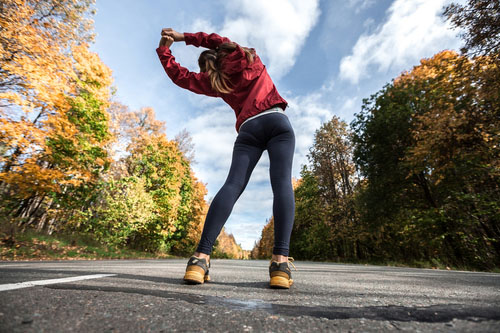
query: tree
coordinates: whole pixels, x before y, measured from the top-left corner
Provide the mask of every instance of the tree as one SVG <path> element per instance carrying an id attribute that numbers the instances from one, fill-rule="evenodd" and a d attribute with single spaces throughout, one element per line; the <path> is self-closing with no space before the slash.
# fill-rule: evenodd
<path id="1" fill-rule="evenodd" d="M 192 199 L 192 183 L 191 172 L 188 162 L 184 159 L 175 142 L 167 140 L 165 134 L 134 138 L 130 146 L 130 155 L 126 157 L 128 175 L 145 179 L 145 190 L 152 196 L 157 208 L 156 217 L 149 222 L 146 230 L 139 234 L 135 235 L 135 241 L 142 249 L 169 251 L 172 245 L 172 239 L 176 237 L 176 233 L 184 228 L 188 223 L 187 218 L 189 214 L 189 206 Z"/>
<path id="2" fill-rule="evenodd" d="M 155 118 L 155 111 L 151 108 L 142 108 L 136 111 L 131 111 L 125 106 L 115 102 L 111 106 L 110 111 L 111 119 L 110 130 L 115 136 L 114 141 L 107 143 L 107 152 L 114 157 L 110 174 L 102 174 L 100 185 L 91 206 L 86 210 L 80 223 L 75 226 L 77 230 L 94 234 L 103 242 L 154 252 L 169 252 L 181 255 L 187 255 L 193 252 L 201 234 L 204 219 L 208 208 L 204 198 L 206 191 L 205 185 L 197 180 L 187 160 L 178 148 L 177 142 L 168 140 L 164 132 L 165 124 Z"/>
<path id="3" fill-rule="evenodd" d="M 292 234 L 291 249 L 297 258 L 325 260 L 356 258 L 362 255 L 360 240 L 362 238 L 359 232 L 359 219 L 355 209 L 355 190 L 359 181 L 356 172 L 356 168 L 352 158 L 353 146 L 351 142 L 351 133 L 346 123 L 337 117 L 333 117 L 330 121 L 326 122 L 316 131 L 313 146 L 310 148 L 308 158 L 310 165 L 302 168 L 300 184 L 295 189 L 296 207 L 295 221 Z"/>
<path id="4" fill-rule="evenodd" d="M 94 1 L 88 0 L 13 0 L 0 2 L 0 99 L 7 105 L 12 104 L 22 107 L 24 111 L 28 112 L 43 106 L 50 109 L 57 101 L 62 102 L 60 92 L 67 91 L 68 86 L 64 84 L 71 79 L 71 55 L 70 46 L 90 42 L 93 37 L 91 33 L 92 21 L 87 17 L 89 13 L 93 13 L 91 6 Z"/>
<path id="5" fill-rule="evenodd" d="M 164 122 L 156 119 L 155 110 L 150 107 L 143 107 L 138 110 L 131 110 L 126 106 L 116 101 L 110 104 L 109 112 L 111 120 L 110 125 L 110 130 L 113 135 L 114 140 L 109 142 L 107 149 L 109 155 L 113 157 L 113 162 L 111 167 L 112 175 L 115 179 L 130 176 L 127 171 L 126 158 L 135 145 L 146 142 L 152 136 L 160 136 L 164 135 L 166 127 Z"/>
<path id="6" fill-rule="evenodd" d="M 323 124 L 316 132 L 313 146 L 311 147 L 308 157 L 311 164 L 313 174 L 317 177 L 320 193 L 324 198 L 329 210 L 329 214 L 332 222 L 338 224 L 351 222 L 354 217 L 352 203 L 353 189 L 356 183 L 355 166 L 352 160 L 352 146 L 350 142 L 350 134 L 347 124 L 334 116 L 330 121 Z"/>
<path id="7" fill-rule="evenodd" d="M 221 231 L 221 232 L 217 238 L 211 257 L 214 258 L 242 259 L 243 259 L 245 255 L 244 252 L 239 244 L 237 244 L 233 234 L 227 234 L 224 228 Z"/>
<path id="8" fill-rule="evenodd" d="M 327 225 L 328 215 L 324 197 L 321 195 L 318 180 L 310 170 L 304 165 L 301 174 L 301 178 L 297 183 L 295 190 L 295 219 L 290 241 L 290 252 L 294 258 L 307 260 L 308 259 L 325 260 L 331 257 L 333 249 L 331 241 L 331 232 Z"/>
<path id="9" fill-rule="evenodd" d="M 92 25 L 88 18 L 92 11 L 90 0 L 14 0 L 0 3 L 0 217 L 12 225 L 19 225 L 25 228 L 32 225 L 49 232 L 66 230 L 93 233 L 99 241 L 153 251 L 174 249 L 180 253 L 190 250 L 201 231 L 201 225 L 206 213 L 205 186 L 195 178 L 188 161 L 179 148 L 178 143 L 166 138 L 164 123 L 156 119 L 152 107 L 133 111 L 118 103 L 110 104 L 111 88 L 111 72 L 95 53 L 90 52 L 88 42 L 92 40 Z"/>
<path id="10" fill-rule="evenodd" d="M 38 230 L 47 226 L 50 233 L 58 227 L 54 223 L 58 217 L 70 217 L 80 202 L 82 192 L 90 192 L 98 174 L 107 168 L 109 163 L 103 147 L 109 139 L 106 109 L 110 94 L 111 72 L 99 59 L 97 55 L 89 52 L 87 42 L 92 40 L 90 20 L 86 17 L 91 11 L 92 1 L 17 1 L 1 2 L 0 24 L 2 35 L 0 39 L 0 136 L 2 140 L 2 154 L 0 158 L 0 189 L 2 193 L 2 214 L 10 219 L 18 219 L 20 224 L 24 226 L 36 223 Z"/>
<path id="11" fill-rule="evenodd" d="M 192 177 L 194 181 L 193 190 L 193 199 L 191 202 L 191 207 L 188 218 L 189 224 L 179 234 L 177 242 L 172 246 L 172 252 L 181 255 L 192 255 L 195 251 L 202 234 L 204 221 L 209 207 L 204 198 L 207 193 L 206 185 L 195 178 L 193 173 Z"/>
<path id="12" fill-rule="evenodd" d="M 261 237 L 254 247 L 252 251 L 252 258 L 257 259 L 271 259 L 274 243 L 274 217 L 271 217 L 266 223 L 261 233 Z"/>
<path id="13" fill-rule="evenodd" d="M 91 234 L 94 239 L 103 243 L 119 247 L 128 246 L 134 247 L 134 235 L 140 234 L 146 230 L 149 222 L 154 219 L 157 209 L 156 204 L 151 196 L 145 189 L 145 179 L 134 177 L 127 177 L 117 180 L 112 179 L 107 182 L 102 182 L 98 189 L 98 194 L 92 208 L 82 212 L 83 216 L 79 221 L 80 225 L 72 225 L 73 229 L 77 229 L 86 233 Z"/>
<path id="14" fill-rule="evenodd" d="M 189 133 L 186 129 L 184 129 L 176 135 L 174 139 L 178 144 L 180 150 L 191 164 L 195 163 L 194 156 L 194 145 L 192 141 L 192 139 Z"/>
<path id="15" fill-rule="evenodd" d="M 67 96 L 76 96 L 75 76 L 72 46 L 81 44 L 92 39 L 90 32 L 90 20 L 85 18 L 93 1 L 68 1 L 60 0 L 42 1 L 14 0 L 0 2 L 0 103 L 1 135 L 3 146 L 0 164 L 1 171 L 8 173 L 12 167 L 30 157 L 32 153 L 43 150 L 46 134 L 43 121 L 55 116 L 58 111 L 63 112 L 69 108 Z"/>
<path id="16" fill-rule="evenodd" d="M 464 31 L 461 35 L 465 41 L 465 45 L 462 49 L 463 54 L 476 55 L 490 55 L 500 61 L 500 0 L 468 0 L 467 5 L 462 5 L 454 3 L 447 6 L 444 11 L 444 15 L 450 20 L 454 28 L 463 29 Z"/>
<path id="17" fill-rule="evenodd" d="M 403 74 L 398 80 L 396 84 L 425 92 L 421 95 L 419 103 L 430 106 L 415 117 L 412 135 L 415 142 L 404 159 L 415 173 L 423 173 L 429 181 L 436 205 L 440 210 L 440 217 L 445 239 L 450 239 L 450 252 L 454 257 L 455 262 L 465 261 L 478 264 L 497 260 L 500 255 L 500 229 L 497 223 L 499 217 L 497 199 L 500 194 L 500 163 L 498 159 L 500 152 L 500 120 L 500 93 L 498 86 L 500 75 L 498 67 L 487 57 L 477 57 L 472 60 L 452 52 L 444 51 L 427 60 L 423 61 L 409 73 Z M 497 82 L 496 89 L 491 87 L 492 81 Z"/>
<path id="18" fill-rule="evenodd" d="M 367 183 L 359 195 L 360 209 L 363 220 L 381 242 L 374 242 L 373 247 L 380 257 L 391 257 L 397 260 L 434 260 L 443 261 L 447 264 L 474 267 L 488 267 L 499 259 L 498 244 L 498 207 L 496 199 L 499 195 L 498 156 L 499 107 L 498 68 L 489 57 L 477 57 L 472 60 L 449 51 L 444 51 L 429 59 L 425 59 L 411 71 L 403 74 L 368 100 L 364 101 L 363 112 L 357 115 L 353 123 L 355 148 L 354 157 Z"/>

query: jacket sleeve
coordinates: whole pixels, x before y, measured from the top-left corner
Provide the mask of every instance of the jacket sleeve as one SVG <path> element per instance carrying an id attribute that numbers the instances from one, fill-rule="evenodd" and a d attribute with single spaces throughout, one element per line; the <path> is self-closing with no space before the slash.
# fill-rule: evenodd
<path id="1" fill-rule="evenodd" d="M 207 73 L 198 73 L 190 72 L 187 68 L 183 67 L 175 61 L 175 58 L 168 47 L 163 46 L 156 49 L 157 54 L 166 73 L 175 84 L 182 88 L 187 89 L 195 93 L 215 97 L 220 96 L 212 88 Z"/>
<path id="2" fill-rule="evenodd" d="M 223 43 L 229 43 L 232 41 L 226 37 L 222 37 L 214 33 L 210 34 L 207 34 L 203 32 L 196 33 L 184 33 L 184 37 L 186 45 L 192 45 L 198 47 L 203 47 L 211 49 L 214 49 Z"/>

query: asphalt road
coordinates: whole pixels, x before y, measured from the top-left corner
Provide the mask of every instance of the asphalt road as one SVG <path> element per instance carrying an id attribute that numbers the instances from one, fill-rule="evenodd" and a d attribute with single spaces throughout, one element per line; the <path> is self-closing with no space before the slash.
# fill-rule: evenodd
<path id="1" fill-rule="evenodd" d="M 212 282 L 201 285 L 186 285 L 181 281 L 187 260 L 108 260 L 93 261 L 0 262 L 0 332 L 175 332 L 312 332 L 316 331 L 369 332 L 392 331 L 451 332 L 500 332 L 500 274 L 322 263 L 296 262 L 297 271 L 292 270 L 295 283 L 290 290 L 276 290 L 268 288 L 268 261 L 213 260 L 211 271 Z M 71 278 L 66 280 L 46 281 L 46 280 Z"/>

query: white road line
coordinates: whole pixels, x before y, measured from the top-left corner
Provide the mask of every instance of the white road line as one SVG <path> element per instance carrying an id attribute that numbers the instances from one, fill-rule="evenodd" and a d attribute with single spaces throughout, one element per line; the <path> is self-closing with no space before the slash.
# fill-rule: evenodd
<path id="1" fill-rule="evenodd" d="M 0 291 L 4 291 L 31 287 L 39 285 L 44 285 L 60 283 L 71 282 L 83 280 L 100 278 L 114 276 L 117 274 L 95 274 L 93 275 L 77 276 L 73 277 L 54 279 L 43 280 L 23 282 L 17 283 L 8 284 L 4 284 L 0 285 Z"/>

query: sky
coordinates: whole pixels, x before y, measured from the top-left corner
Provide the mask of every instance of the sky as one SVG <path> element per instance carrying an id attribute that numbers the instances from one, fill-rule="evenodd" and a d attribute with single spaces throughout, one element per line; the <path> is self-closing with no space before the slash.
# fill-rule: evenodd
<path id="1" fill-rule="evenodd" d="M 180 32 L 214 32 L 228 37 L 241 45 L 255 48 L 268 70 L 279 92 L 289 103 L 286 113 L 295 131 L 296 143 L 292 176 L 299 179 L 302 166 L 308 163 L 307 155 L 313 143 L 315 131 L 324 123 L 336 116 L 349 123 L 361 109 L 362 101 L 381 89 L 395 77 L 419 64 L 420 59 L 429 58 L 443 50 L 458 50 L 462 44 L 457 34 L 441 16 L 442 10 L 449 0 L 306 0 L 233 0 L 229 1 L 173 0 L 97 0 L 95 20 L 96 41 L 92 48 L 112 70 L 117 93 L 114 99 L 135 110 L 145 107 L 154 107 L 157 118 L 166 122 L 166 135 L 170 139 L 185 128 L 190 134 L 194 144 L 195 162 L 192 166 L 197 178 L 206 184 L 208 191 L 207 200 L 211 200 L 225 181 L 230 165 L 233 145 L 237 135 L 233 110 L 220 99 L 194 94 L 173 84 L 163 70 L 155 50 L 158 45 L 161 29 L 169 27 Z M 225 228 L 245 250 L 250 250 L 260 237 L 263 226 L 272 215 L 272 193 L 269 178 L 269 158 L 265 151 L 254 171 L 245 191 L 236 204 Z M 171 50 L 178 62 L 192 71 L 198 71 L 197 58 L 202 49 L 175 42 Z"/>

